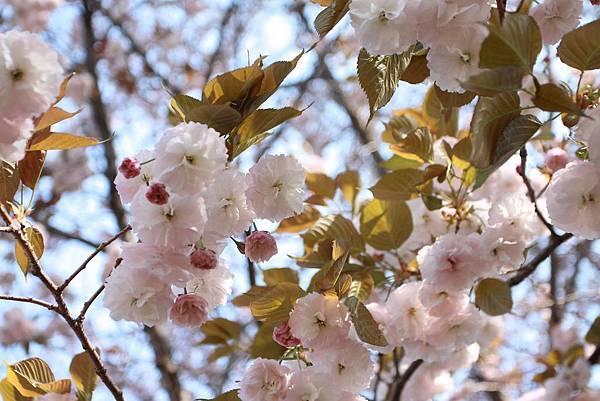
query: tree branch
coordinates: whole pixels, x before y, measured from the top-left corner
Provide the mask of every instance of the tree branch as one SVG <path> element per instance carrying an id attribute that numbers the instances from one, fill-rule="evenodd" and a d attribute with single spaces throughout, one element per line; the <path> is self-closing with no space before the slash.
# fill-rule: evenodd
<path id="1" fill-rule="evenodd" d="M 28 297 L 22 297 L 6 295 L 0 295 L 0 300 L 10 301 L 17 302 L 34 304 L 45 308 L 53 312 L 58 312 L 58 307 L 45 301 L 34 298 Z"/>
<path id="2" fill-rule="evenodd" d="M 574 236 L 570 232 L 559 236 L 551 235 L 549 240 L 549 244 L 529 262 L 523 265 L 507 282 L 511 287 L 519 284 L 532 274 L 541 263 L 547 258 L 561 245 Z"/>
<path id="3" fill-rule="evenodd" d="M 127 225 L 121 230 L 116 234 L 108 240 L 100 244 L 96 249 L 67 279 L 58 287 L 58 291 L 60 292 L 64 291 L 69 284 L 76 278 L 78 274 L 82 272 L 95 257 L 102 252 L 111 244 L 119 238 L 126 233 L 131 230 L 131 226 Z"/>
<path id="4" fill-rule="evenodd" d="M 423 364 L 423 360 L 419 359 L 411 363 L 411 364 L 406 370 L 400 378 L 394 383 L 394 387 L 393 392 L 389 398 L 389 401 L 400 401 L 401 399 L 402 392 L 406 385 L 410 379 L 414 374 L 419 367 Z"/>
<path id="5" fill-rule="evenodd" d="M 56 308 L 55 312 L 67 323 L 78 339 L 82 347 L 90 357 L 95 367 L 96 372 L 113 396 L 116 401 L 125 401 L 121 389 L 117 386 L 109 375 L 94 346 L 91 343 L 81 324 L 73 319 L 62 295 L 55 283 L 45 274 L 41 265 L 21 225 L 13 220 L 3 205 L 0 205 L 0 214 L 2 219 L 8 226 L 13 227 L 11 234 L 24 250 L 29 262 L 29 267 L 32 275 L 38 278 L 52 295 L 56 302 Z"/>
<path id="6" fill-rule="evenodd" d="M 519 172 L 527 189 L 527 193 L 530 200 L 533 204 L 535 209 L 536 214 L 540 220 L 550 232 L 551 234 L 555 236 L 557 235 L 553 225 L 548 222 L 542 213 L 538 206 L 536 197 L 535 192 L 526 174 L 527 151 L 524 145 L 519 152 L 521 160 Z"/>

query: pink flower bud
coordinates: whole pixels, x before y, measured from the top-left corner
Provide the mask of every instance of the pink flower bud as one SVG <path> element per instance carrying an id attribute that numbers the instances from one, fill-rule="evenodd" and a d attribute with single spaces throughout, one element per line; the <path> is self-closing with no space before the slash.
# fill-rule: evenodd
<path id="1" fill-rule="evenodd" d="M 136 177 L 140 175 L 141 171 L 141 166 L 139 162 L 134 158 L 125 158 L 122 162 L 118 169 L 121 174 L 127 179 L 131 179 Z"/>
<path id="2" fill-rule="evenodd" d="M 211 250 L 205 249 L 200 249 L 193 252 L 190 257 L 190 264 L 194 267 L 198 269 L 205 270 L 211 270 L 217 267 L 218 262 L 218 258 L 215 252 Z"/>
<path id="3" fill-rule="evenodd" d="M 247 237 L 245 244 L 245 255 L 253 262 L 263 262 L 267 261 L 278 252 L 276 241 L 271 234 L 265 231 L 256 231 Z"/>
<path id="4" fill-rule="evenodd" d="M 275 327 L 273 331 L 273 340 L 280 345 L 287 348 L 292 348 L 299 345 L 302 342 L 291 333 L 291 329 L 287 322 L 283 322 Z"/>
<path id="5" fill-rule="evenodd" d="M 173 323 L 180 326 L 193 327 L 197 327 L 206 322 L 208 315 L 208 308 L 209 310 L 208 302 L 201 296 L 194 294 L 185 294 L 177 297 L 174 305 L 170 308 L 169 316 Z"/>
<path id="6" fill-rule="evenodd" d="M 567 152 L 561 148 L 556 147 L 551 149 L 547 152 L 545 156 L 546 165 L 553 173 L 565 167 L 569 161 L 569 156 Z"/>
<path id="7" fill-rule="evenodd" d="M 148 201 L 154 204 L 159 205 L 163 205 L 167 203 L 169 199 L 169 194 L 166 189 L 165 185 L 161 183 L 153 183 L 148 189 L 146 193 L 146 197 Z"/>

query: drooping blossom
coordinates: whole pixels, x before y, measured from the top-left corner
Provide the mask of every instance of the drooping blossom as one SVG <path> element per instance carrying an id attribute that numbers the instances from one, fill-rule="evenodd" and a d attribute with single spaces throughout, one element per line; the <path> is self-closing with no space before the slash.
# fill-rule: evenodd
<path id="1" fill-rule="evenodd" d="M 292 333 L 291 334 L 291 329 L 288 322 L 283 322 L 274 328 L 272 337 L 275 342 L 284 347 L 288 348 L 292 348 L 301 344 L 301 342 L 298 338 L 294 337 Z"/>
<path id="2" fill-rule="evenodd" d="M 267 261 L 278 252 L 276 240 L 274 238 L 271 234 L 265 231 L 256 231 L 247 237 L 244 248 L 246 256 L 253 262 L 265 262 Z"/>
<path id="3" fill-rule="evenodd" d="M 188 327 L 200 327 L 207 319 L 209 306 L 206 300 L 197 294 L 185 294 L 177 297 L 174 304 L 169 311 L 169 317 L 176 325 Z"/>
<path id="4" fill-rule="evenodd" d="M 240 387 L 239 396 L 242 401 L 281 401 L 285 399 L 287 393 L 290 371 L 287 367 L 281 365 L 275 360 L 271 360 L 260 358 L 256 358 L 247 369 L 240 383 Z"/>
<path id="5" fill-rule="evenodd" d="M 198 249 L 191 254 L 190 259 L 190 263 L 194 268 L 202 270 L 211 270 L 217 267 L 218 263 L 218 257 L 214 251 L 207 249 Z"/>

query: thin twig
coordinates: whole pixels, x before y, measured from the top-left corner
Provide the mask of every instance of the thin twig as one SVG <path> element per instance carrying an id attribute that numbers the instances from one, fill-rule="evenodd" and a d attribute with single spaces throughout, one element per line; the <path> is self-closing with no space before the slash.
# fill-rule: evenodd
<path id="1" fill-rule="evenodd" d="M 58 307 L 45 301 L 34 298 L 28 297 L 22 297 L 6 295 L 0 295 L 0 300 L 27 303 L 33 304 L 44 307 L 49 310 L 54 312 L 58 312 Z"/>
<path id="2" fill-rule="evenodd" d="M 58 287 L 58 292 L 63 292 L 70 283 L 76 278 L 78 274 L 82 272 L 95 257 L 106 249 L 107 247 L 126 233 L 131 230 L 131 226 L 127 225 L 115 235 L 106 241 L 100 244 L 93 253 L 89 255 L 83 263 Z"/>
<path id="3" fill-rule="evenodd" d="M 535 209 L 536 214 L 540 220 L 553 236 L 557 235 L 553 225 L 548 222 L 541 211 L 538 206 L 536 197 L 535 192 L 527 176 L 526 171 L 527 151 L 525 147 L 522 147 L 520 151 L 520 157 L 521 159 L 519 172 L 527 189 L 527 193 L 530 200 L 533 204 Z"/>
<path id="4" fill-rule="evenodd" d="M 511 287 L 519 284 L 532 274 L 541 263 L 547 258 L 561 245 L 574 236 L 568 233 L 558 236 L 554 235 L 550 237 L 549 244 L 537 255 L 529 262 L 523 265 L 507 282 Z"/>

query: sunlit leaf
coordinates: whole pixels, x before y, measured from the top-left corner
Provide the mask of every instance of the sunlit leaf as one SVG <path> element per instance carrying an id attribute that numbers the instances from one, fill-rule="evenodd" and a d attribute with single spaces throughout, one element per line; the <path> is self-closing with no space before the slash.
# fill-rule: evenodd
<path id="1" fill-rule="evenodd" d="M 211 399 L 201 399 L 201 401 L 241 401 L 238 395 L 238 389 L 234 389 L 236 390 L 232 390 L 220 395 L 215 398 Z"/>
<path id="2" fill-rule="evenodd" d="M 361 340 L 369 344 L 381 347 L 386 347 L 388 343 L 378 324 L 364 304 L 354 297 L 350 297 L 347 302 L 351 311 L 351 317 L 358 336 Z"/>
<path id="3" fill-rule="evenodd" d="M 36 258 L 39 259 L 42 257 L 44 250 L 44 239 L 40 231 L 33 227 L 25 227 L 24 232 L 25 236 L 31 247 Z M 24 275 L 28 274 L 30 267 L 30 259 L 25 249 L 20 242 L 15 242 L 15 258 Z"/>
<path id="4" fill-rule="evenodd" d="M 487 70 L 472 76 L 467 80 L 462 83 L 462 87 L 478 95 L 491 97 L 503 92 L 514 92 L 521 88 L 524 71 L 521 67 L 501 67 Z"/>
<path id="5" fill-rule="evenodd" d="M 51 107 L 37 120 L 35 126 L 35 130 L 38 131 L 42 130 L 62 121 L 66 120 L 75 116 L 81 112 L 81 109 L 77 111 L 73 112 L 68 112 L 58 107 Z"/>
<path id="6" fill-rule="evenodd" d="M 314 22 L 315 29 L 322 39 L 327 33 L 331 31 L 336 24 L 345 16 L 349 9 L 350 0 L 332 0 L 330 5 L 318 14 Z"/>
<path id="7" fill-rule="evenodd" d="M 271 268 L 263 271 L 263 278 L 267 286 L 274 286 L 282 282 L 287 282 L 297 284 L 299 283 L 299 278 L 297 272 L 289 268 Z"/>
<path id="8" fill-rule="evenodd" d="M 48 364 L 39 358 L 30 358 L 11 365 L 7 366 L 7 379 L 23 396 L 32 397 L 43 395 L 50 393 L 64 394 L 70 392 L 71 386 L 70 380 L 56 380 Z"/>
<path id="9" fill-rule="evenodd" d="M 360 222 L 360 230 L 367 243 L 376 249 L 381 250 L 390 250 L 399 248 L 409 237 L 412 232 L 413 227 L 411 213 L 405 202 L 399 201 L 387 201 L 375 199 L 368 203 L 361 209 Z"/>
<path id="10" fill-rule="evenodd" d="M 597 317 L 588 331 L 585 337 L 586 342 L 596 345 L 600 345 L 600 316 L 598 317 Z"/>
<path id="11" fill-rule="evenodd" d="M 321 173 L 307 173 L 306 178 L 306 183 L 307 189 L 314 193 L 330 199 L 334 197 L 337 189 L 336 182 L 331 178 L 325 174 Z"/>
<path id="12" fill-rule="evenodd" d="M 376 198 L 384 200 L 409 200 L 415 197 L 418 193 L 417 186 L 423 183 L 424 175 L 422 171 L 414 169 L 403 169 L 394 171 L 383 176 L 381 178 L 370 190 Z"/>
<path id="13" fill-rule="evenodd" d="M 72 360 L 69 370 L 78 394 L 78 401 L 87 401 L 91 400 L 94 389 L 95 389 L 99 379 L 96 373 L 96 370 L 92 360 L 86 351 L 75 356 Z"/>
<path id="14" fill-rule="evenodd" d="M 315 208 L 311 206 L 306 206 L 302 213 L 293 216 L 285 219 L 281 221 L 276 231 L 276 232 L 281 233 L 296 233 L 304 231 L 308 229 L 313 226 L 316 221 L 318 221 L 321 216 L 320 212 Z"/>
<path id="15" fill-rule="evenodd" d="M 34 189 L 41 175 L 44 166 L 46 154 L 45 151 L 30 151 L 25 153 L 25 158 L 18 162 L 19 175 L 23 184 L 31 189 Z"/>
<path id="16" fill-rule="evenodd" d="M 19 188 L 20 180 L 19 173 L 15 166 L 9 163 L 0 160 L 0 202 L 9 201 L 13 200 L 14 196 Z"/>
<path id="17" fill-rule="evenodd" d="M 0 381 L 0 395 L 3 401 L 31 401 L 34 399 L 31 397 L 23 396 L 17 389 L 17 388 L 10 383 L 7 379 L 3 379 L 5 380 Z"/>
<path id="18" fill-rule="evenodd" d="M 307 233 L 301 235 L 305 242 L 313 244 L 325 239 L 334 240 L 345 249 L 353 252 L 364 250 L 364 240 L 358 232 L 351 221 L 340 215 L 331 215 L 320 218 Z"/>
<path id="19" fill-rule="evenodd" d="M 56 133 L 52 132 L 37 139 L 31 143 L 28 150 L 32 151 L 51 150 L 65 150 L 93 146 L 99 143 L 97 139 L 92 137 L 80 136 L 67 133 Z"/>
<path id="20" fill-rule="evenodd" d="M 337 186 L 341 191 L 346 201 L 350 203 L 354 210 L 354 204 L 357 196 L 360 190 L 360 177 L 357 171 L 350 170 L 341 173 L 336 176 L 335 182 Z"/>
<path id="21" fill-rule="evenodd" d="M 275 323 L 276 322 L 287 320 L 295 302 L 299 298 L 305 295 L 304 291 L 296 284 L 285 282 L 277 284 L 262 296 L 252 301 L 250 306 L 253 316 L 258 320 Z"/>

